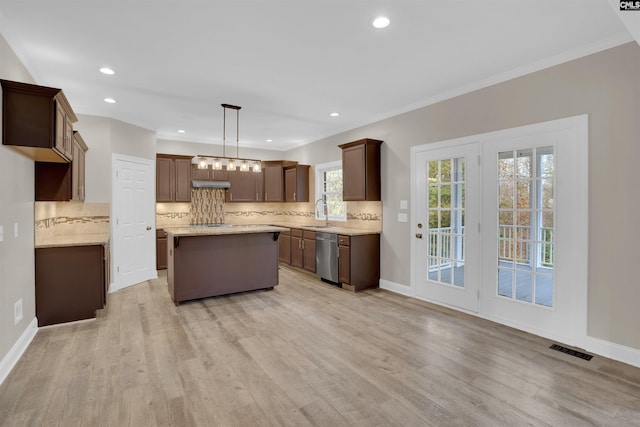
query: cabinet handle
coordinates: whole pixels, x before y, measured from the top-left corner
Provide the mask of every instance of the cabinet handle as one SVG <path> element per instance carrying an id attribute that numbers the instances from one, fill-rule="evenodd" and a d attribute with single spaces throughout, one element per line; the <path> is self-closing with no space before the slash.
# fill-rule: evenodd
<path id="1" fill-rule="evenodd" d="M 268 193 L 265 192 L 265 201 L 269 200 L 268 199 Z"/>
<path id="2" fill-rule="evenodd" d="M 305 247 L 304 242 L 304 240 L 300 241 L 302 242 L 302 248 L 304 251 L 304 245 Z"/>
<path id="3" fill-rule="evenodd" d="M 296 198 L 296 192 L 294 192 L 293 195 L 293 199 L 295 202 Z"/>
<path id="4" fill-rule="evenodd" d="M 233 195 L 231 191 L 230 193 L 230 201 L 234 200 L 233 199 Z"/>

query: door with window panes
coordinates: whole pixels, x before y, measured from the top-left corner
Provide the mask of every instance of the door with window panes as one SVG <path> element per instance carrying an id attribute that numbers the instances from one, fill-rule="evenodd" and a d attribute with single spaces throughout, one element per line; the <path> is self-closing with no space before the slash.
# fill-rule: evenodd
<path id="1" fill-rule="evenodd" d="M 418 262 L 416 268 L 416 295 L 437 302 L 475 312 L 478 308 L 478 229 L 479 213 L 478 144 L 468 144 L 463 146 L 433 150 L 418 153 L 414 161 L 418 172 L 417 219 L 414 238 L 418 253 Z"/>

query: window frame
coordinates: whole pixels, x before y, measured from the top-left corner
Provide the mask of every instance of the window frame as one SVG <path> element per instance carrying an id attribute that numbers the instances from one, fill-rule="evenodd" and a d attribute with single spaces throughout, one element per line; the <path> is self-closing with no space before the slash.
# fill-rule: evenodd
<path id="1" fill-rule="evenodd" d="M 325 179 L 324 181 L 325 172 L 336 170 L 342 170 L 342 160 L 330 162 L 315 165 L 315 198 L 314 215 L 316 220 L 325 220 L 324 214 L 319 215 L 318 200 L 322 199 L 325 195 Z M 344 215 L 335 215 L 329 214 L 328 219 L 330 221 L 347 222 L 347 202 L 342 201 Z M 342 194 L 340 194 L 340 198 L 342 199 Z M 320 212 L 324 212 L 323 208 Z"/>

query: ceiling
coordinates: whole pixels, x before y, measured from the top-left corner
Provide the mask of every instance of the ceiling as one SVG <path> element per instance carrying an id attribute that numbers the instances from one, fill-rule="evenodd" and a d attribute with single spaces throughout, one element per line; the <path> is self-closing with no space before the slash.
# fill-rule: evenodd
<path id="1" fill-rule="evenodd" d="M 208 0 L 80 0 L 0 0 L 0 31 L 39 85 L 63 88 L 76 113 L 111 117 L 158 132 L 158 138 L 213 143 L 222 143 L 222 102 L 241 106 L 239 128 L 240 146 L 285 150 L 453 96 L 632 40 L 631 36 L 606 0 L 286 0 Z M 227 111 L 227 144 L 235 142 L 235 111 Z M 371 22 L 377 15 L 386 15 L 392 22 L 386 29 L 373 29 Z M 107 65 L 117 73 L 108 77 L 97 70 Z M 104 103 L 106 96 L 116 99 L 115 104 Z M 340 117 L 329 117 L 331 112 L 340 112 Z"/>

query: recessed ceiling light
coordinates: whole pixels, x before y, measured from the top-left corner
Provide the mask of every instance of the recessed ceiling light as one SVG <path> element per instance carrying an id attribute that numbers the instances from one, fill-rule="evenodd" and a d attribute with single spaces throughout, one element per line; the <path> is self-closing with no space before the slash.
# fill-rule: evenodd
<path id="1" fill-rule="evenodd" d="M 100 72 L 107 75 L 114 75 L 115 73 L 116 72 L 112 69 L 108 67 L 104 67 L 99 69 Z"/>
<path id="2" fill-rule="evenodd" d="M 329 116 L 334 117 L 338 117 L 340 114 L 337 112 L 333 112 L 329 114 L 331 115 Z"/>
<path id="3" fill-rule="evenodd" d="M 274 140 L 270 139 L 267 139 L 266 142 L 271 142 Z"/>
<path id="4" fill-rule="evenodd" d="M 376 28 L 380 29 L 385 28 L 390 24 L 390 20 L 386 17 L 382 16 L 375 18 L 372 23 L 372 25 Z"/>
<path id="5" fill-rule="evenodd" d="M 116 103 L 116 100 L 112 98 L 105 98 L 104 101 L 108 103 L 112 104 Z"/>
<path id="6" fill-rule="evenodd" d="M 186 132 L 186 131 L 182 129 L 180 129 L 176 131 L 178 132 L 176 133 L 185 134 Z"/>

